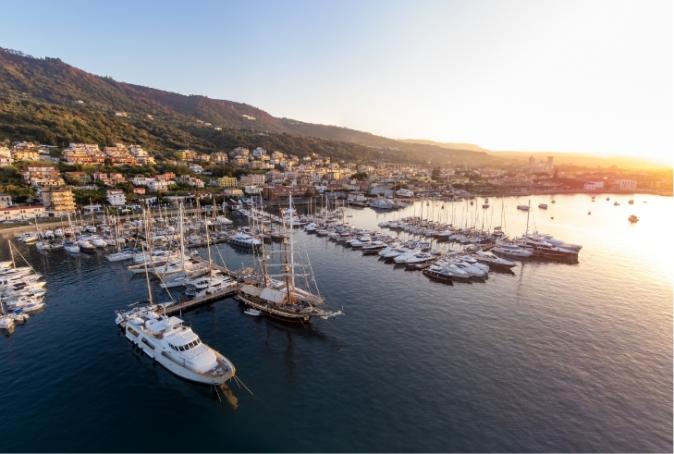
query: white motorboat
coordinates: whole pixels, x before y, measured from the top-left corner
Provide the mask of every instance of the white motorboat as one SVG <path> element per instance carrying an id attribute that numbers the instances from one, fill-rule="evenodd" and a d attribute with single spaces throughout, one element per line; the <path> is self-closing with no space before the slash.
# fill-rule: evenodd
<path id="1" fill-rule="evenodd" d="M 365 243 L 359 239 L 352 239 L 351 241 L 347 242 L 350 247 L 354 249 L 361 249 L 366 243 Z"/>
<path id="2" fill-rule="evenodd" d="M 79 250 L 83 252 L 95 252 L 96 248 L 92 242 L 85 238 L 81 238 L 78 242 Z"/>
<path id="3" fill-rule="evenodd" d="M 134 263 L 139 264 L 143 264 L 148 263 L 148 265 L 155 264 L 159 262 L 165 263 L 169 258 L 177 257 L 177 255 L 170 253 L 172 252 L 162 250 L 158 250 L 151 253 L 144 252 L 137 252 L 133 254 L 133 259 Z"/>
<path id="4" fill-rule="evenodd" d="M 14 317 L 10 315 L 6 314 L 2 314 L 4 315 L 0 315 L 0 330 L 4 330 L 5 331 L 10 332 L 14 329 L 15 321 Z"/>
<path id="5" fill-rule="evenodd" d="M 370 201 L 369 206 L 374 209 L 383 210 L 390 210 L 395 209 L 395 205 L 394 204 L 391 200 L 381 197 Z"/>
<path id="6" fill-rule="evenodd" d="M 553 246 L 576 251 L 580 251 L 582 249 L 582 245 L 567 243 L 563 241 L 559 240 L 555 238 L 552 235 L 535 232 L 533 233 L 525 234 L 524 238 L 531 241 L 536 242 L 542 242 L 547 243 Z"/>
<path id="7" fill-rule="evenodd" d="M 116 324 L 122 328 L 127 339 L 143 351 L 146 355 L 155 360 L 171 372 L 183 378 L 201 383 L 215 385 L 224 384 L 235 376 L 236 370 L 232 362 L 224 356 L 206 344 L 178 317 L 163 315 L 161 306 L 151 305 L 133 309 L 127 312 L 117 313 Z"/>
<path id="8" fill-rule="evenodd" d="M 25 244 L 33 244 L 37 242 L 40 238 L 38 234 L 35 232 L 27 232 L 22 234 L 18 235 L 17 239 Z"/>
<path id="9" fill-rule="evenodd" d="M 239 232 L 229 237 L 229 241 L 231 245 L 247 248 L 254 248 L 262 246 L 262 241 L 246 233 L 242 232 Z"/>
<path id="10" fill-rule="evenodd" d="M 483 251 L 478 251 L 474 253 L 474 258 L 479 262 L 487 264 L 490 268 L 500 270 L 511 270 L 516 264 L 516 263 L 506 259 L 497 256 L 489 252 Z"/>
<path id="11" fill-rule="evenodd" d="M 480 267 L 475 264 L 463 261 L 464 260 L 456 259 L 453 263 L 457 268 L 461 270 L 466 272 L 471 278 L 478 279 L 486 279 L 488 275 L 488 271 L 486 271 L 481 267 Z"/>
<path id="12" fill-rule="evenodd" d="M 456 266 L 453 262 L 445 258 L 438 261 L 430 266 L 429 269 L 431 272 L 438 273 L 442 275 L 451 277 L 454 280 L 465 281 L 469 281 L 471 278 L 470 274 Z"/>
<path id="13" fill-rule="evenodd" d="M 39 311 L 43 309 L 46 305 L 41 298 L 26 298 L 22 297 L 15 300 L 6 301 L 9 308 L 15 309 L 19 308 L 25 313 L 31 314 Z"/>
<path id="14" fill-rule="evenodd" d="M 253 308 L 249 308 L 245 310 L 244 309 L 244 314 L 254 317 L 258 317 L 261 315 L 261 311 L 258 310 Z"/>
<path id="15" fill-rule="evenodd" d="M 384 243 L 385 242 L 378 240 L 376 240 L 369 243 L 370 244 L 365 244 L 362 246 L 363 254 L 366 255 L 373 255 L 377 254 L 380 250 L 382 250 L 388 246 Z"/>
<path id="16" fill-rule="evenodd" d="M 221 225 L 229 225 L 233 224 L 233 221 L 222 215 L 216 217 L 215 223 Z"/>
<path id="17" fill-rule="evenodd" d="M 125 250 L 121 250 L 117 252 L 106 255 L 106 259 L 111 262 L 116 262 L 129 260 L 133 259 L 134 251 L 129 249 Z"/>
<path id="18" fill-rule="evenodd" d="M 228 291 L 233 291 L 237 289 L 237 282 L 231 278 L 221 275 L 214 275 L 212 276 L 207 276 L 194 280 L 189 284 L 187 286 L 186 295 L 198 298 L 220 293 L 225 293 Z"/>
<path id="19" fill-rule="evenodd" d="M 33 270 L 29 267 L 25 267 L 7 268 L 0 270 L 0 278 L 5 277 L 12 277 L 25 275 L 31 273 Z"/>
<path id="20" fill-rule="evenodd" d="M 404 263 L 407 265 L 413 265 L 425 263 L 435 259 L 435 258 L 432 254 L 424 252 L 419 253 L 415 254 L 410 257 L 406 259 Z"/>
<path id="21" fill-rule="evenodd" d="M 80 248 L 78 244 L 74 242 L 70 241 L 66 241 L 63 246 L 65 251 L 71 253 L 76 254 L 80 252 Z"/>
<path id="22" fill-rule="evenodd" d="M 105 240 L 98 236 L 92 236 L 89 241 L 97 248 L 104 248 L 108 246 L 108 244 Z"/>
<path id="23" fill-rule="evenodd" d="M 531 249 L 523 247 L 517 244 L 508 242 L 497 242 L 496 246 L 492 250 L 493 253 L 502 256 L 506 257 L 519 258 L 525 258 L 532 257 L 533 253 Z"/>
<path id="24" fill-rule="evenodd" d="M 432 280 L 441 282 L 452 285 L 453 281 L 453 277 L 451 273 L 447 270 L 441 266 L 433 264 L 424 270 L 423 269 L 423 274 L 430 278 Z"/>
<path id="25" fill-rule="evenodd" d="M 54 250 L 63 249 L 64 245 L 62 242 L 47 241 L 41 240 L 35 244 L 37 250 L 42 251 L 49 251 Z"/>
<path id="26" fill-rule="evenodd" d="M 395 264 L 404 264 L 410 259 L 417 254 L 418 254 L 422 252 L 419 250 L 409 250 L 408 248 L 407 252 L 403 252 L 403 253 L 394 257 L 393 260 Z"/>
<path id="27" fill-rule="evenodd" d="M 30 318 L 30 314 L 24 313 L 22 309 L 13 309 L 8 315 L 14 319 L 15 324 L 23 324 Z"/>

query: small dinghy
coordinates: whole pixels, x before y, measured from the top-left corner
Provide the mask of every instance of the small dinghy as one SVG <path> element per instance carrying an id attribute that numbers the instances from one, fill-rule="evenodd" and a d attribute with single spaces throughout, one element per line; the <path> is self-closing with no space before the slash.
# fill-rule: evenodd
<path id="1" fill-rule="evenodd" d="M 244 314 L 254 317 L 257 317 L 261 315 L 261 311 L 251 308 L 247 308 L 249 309 L 244 310 Z"/>

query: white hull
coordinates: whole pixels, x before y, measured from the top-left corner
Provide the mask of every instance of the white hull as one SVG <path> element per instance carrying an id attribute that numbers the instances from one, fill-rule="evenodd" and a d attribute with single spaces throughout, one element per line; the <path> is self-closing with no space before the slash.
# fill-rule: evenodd
<path id="1" fill-rule="evenodd" d="M 147 356 L 155 360 L 172 373 L 182 378 L 200 383 L 212 385 L 217 385 L 226 383 L 233 376 L 212 377 L 197 373 L 189 369 L 178 364 L 163 354 L 157 347 L 154 350 L 143 342 L 128 335 L 126 337 L 135 345 L 141 349 Z"/>

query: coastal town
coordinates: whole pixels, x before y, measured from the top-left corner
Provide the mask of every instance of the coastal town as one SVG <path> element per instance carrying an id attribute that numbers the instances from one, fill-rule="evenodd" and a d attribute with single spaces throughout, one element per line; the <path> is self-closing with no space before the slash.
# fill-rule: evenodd
<path id="1" fill-rule="evenodd" d="M 674 39 L 674 0 L 357 1 L 327 2 L 306 1 L 80 2 L 28 0 L 3 3 L 0 37 L 0 351 L 1 453 L 174 453 L 555 453 L 674 453 L 673 385 L 674 343 L 674 243 L 665 241 L 674 222 Z"/>
<path id="2" fill-rule="evenodd" d="M 102 145 L 87 143 L 71 143 L 64 147 L 22 141 L 12 142 L 0 142 L 0 223 L 11 224 L 60 217 L 79 211 L 89 213 L 110 209 L 126 211 L 194 198 L 222 201 L 247 197 L 261 197 L 268 204 L 282 203 L 291 194 L 299 205 L 317 196 L 339 199 L 356 206 L 370 205 L 378 209 L 395 209 L 395 199 L 407 199 L 420 196 L 460 197 L 568 193 L 640 193 L 672 194 L 671 173 L 611 168 L 590 168 L 556 165 L 553 157 L 508 162 L 488 167 L 445 167 L 388 162 L 349 162 L 315 154 L 300 156 L 289 151 L 269 150 L 259 147 L 251 149 L 241 146 L 228 150 L 201 152 L 193 150 L 148 150 L 137 144 Z"/>

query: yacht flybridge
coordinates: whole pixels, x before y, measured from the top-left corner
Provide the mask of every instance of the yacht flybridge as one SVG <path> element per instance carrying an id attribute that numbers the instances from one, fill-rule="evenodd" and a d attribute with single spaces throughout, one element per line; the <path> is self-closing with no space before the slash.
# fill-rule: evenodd
<path id="1" fill-rule="evenodd" d="M 125 337 L 151 358 L 155 360 L 171 372 L 183 378 L 201 383 L 215 385 L 224 384 L 235 376 L 236 370 L 232 362 L 221 354 L 201 341 L 201 340 L 179 317 L 163 315 L 164 305 L 147 305 L 117 314 L 116 324 L 123 329 Z"/>

